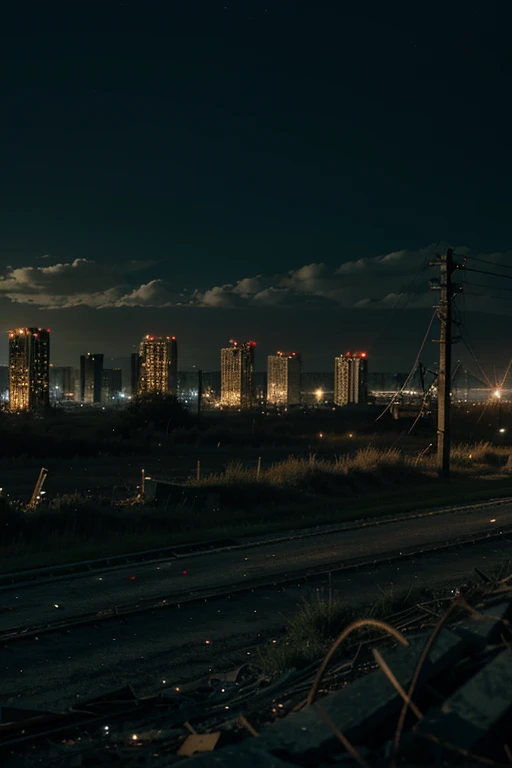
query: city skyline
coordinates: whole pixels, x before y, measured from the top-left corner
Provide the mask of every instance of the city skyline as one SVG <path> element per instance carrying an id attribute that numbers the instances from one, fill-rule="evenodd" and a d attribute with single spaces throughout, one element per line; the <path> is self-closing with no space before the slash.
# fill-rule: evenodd
<path id="1" fill-rule="evenodd" d="M 484 355 L 477 359 L 465 348 L 454 349 L 460 354 L 454 355 L 454 366 L 466 365 L 479 376 L 484 375 L 484 378 L 500 381 L 504 373 L 509 374 L 511 365 L 508 343 L 504 345 L 501 366 L 493 362 L 493 370 L 487 378 L 481 366 L 482 361 L 487 362 Z M 126 381 L 134 379 L 135 373 L 137 381 L 140 374 L 141 342 L 131 344 L 132 348 L 136 347 L 138 351 L 123 355 L 119 353 L 111 356 L 101 353 L 103 357 L 111 363 L 107 369 L 123 368 Z M 180 372 L 199 370 L 219 370 L 217 350 L 223 347 L 221 342 L 218 348 L 207 345 L 211 365 L 204 365 L 199 361 L 204 359 L 203 354 L 196 363 L 191 363 L 186 345 L 181 347 L 184 352 L 185 364 L 180 365 Z M 317 358 L 307 358 L 304 366 L 304 355 L 300 353 L 302 369 L 306 372 L 327 372 L 332 370 L 332 358 L 338 356 L 340 345 L 330 345 L 329 350 L 326 343 L 326 353 L 323 365 L 316 365 Z M 75 364 L 55 358 L 53 349 L 56 335 L 52 332 L 52 355 L 50 368 L 71 368 L 79 375 L 84 354 L 75 347 L 74 356 Z M 259 354 L 255 358 L 254 371 L 267 371 L 267 363 L 269 356 L 277 354 L 268 345 L 258 343 Z M 423 361 L 431 360 L 434 367 L 437 363 L 434 358 L 437 347 L 435 326 L 433 326 L 429 335 L 425 337 L 431 344 L 422 355 Z M 371 354 L 373 369 L 385 373 L 398 373 L 407 370 L 405 365 L 402 369 L 397 365 L 382 365 L 377 356 Z M 171 340 L 175 348 L 173 355 L 172 376 L 174 382 L 177 372 L 177 345 L 176 336 L 156 336 L 144 333 L 143 339 L 164 339 Z M 5 368 L 9 366 L 9 355 L 4 363 L 0 360 L 0 367 Z M 9 331 L 5 336 L 7 348 L 9 341 Z M 508 330 L 505 325 L 502 330 L 508 337 Z M 136 370 L 134 370 L 134 361 L 136 361 Z M 128 340 L 124 339 L 125 347 Z M 356 344 L 349 345 L 356 348 Z"/>
<path id="2" fill-rule="evenodd" d="M 129 367 L 103 367 L 103 353 L 80 355 L 80 370 L 69 366 L 55 366 L 49 359 L 49 329 L 24 328 L 9 332 L 11 355 L 11 367 L 0 367 L 0 395 L 12 403 L 11 410 L 37 410 L 48 403 L 89 406 L 118 407 L 137 394 L 164 393 L 175 394 L 187 405 L 193 408 L 198 392 L 198 371 L 177 370 L 177 341 L 175 337 L 154 338 L 146 335 L 140 344 L 140 353 L 132 354 Z M 346 353 L 335 356 L 330 372 L 302 372 L 300 352 L 285 353 L 280 351 L 266 358 L 266 371 L 256 371 L 254 365 L 255 342 L 239 343 L 231 339 L 229 348 L 221 348 L 221 368 L 216 371 L 202 371 L 202 389 L 205 407 L 247 408 L 262 405 L 281 408 L 290 406 L 361 405 L 379 398 L 400 394 L 417 396 L 435 384 L 435 375 L 420 364 L 413 373 L 368 371 L 368 356 L 366 352 Z M 458 362 L 452 370 L 452 384 L 456 400 L 473 398 L 472 402 L 485 400 L 486 396 L 496 403 L 496 397 L 511 397 L 510 376 L 512 365 L 510 360 L 508 370 L 502 380 L 494 382 L 484 381 Z M 153 389 L 139 386 L 142 361 L 147 371 L 145 375 Z M 39 352 L 32 343 L 32 354 L 28 342 L 42 338 L 44 343 Z M 8 397 L 9 371 L 13 386 L 14 399 Z M 29 401 L 31 389 L 38 396 L 31 406 Z M 150 344 L 149 355 L 144 349 Z"/>

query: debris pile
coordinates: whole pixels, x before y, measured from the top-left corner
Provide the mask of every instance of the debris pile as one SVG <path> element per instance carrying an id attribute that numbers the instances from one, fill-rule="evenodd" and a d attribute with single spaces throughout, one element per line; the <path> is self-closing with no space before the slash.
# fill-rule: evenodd
<path id="1" fill-rule="evenodd" d="M 20 764 L 89 767 L 113 764 L 144 766 L 188 765 L 192 768 L 256 767 L 355 765 L 376 768 L 383 766 L 469 764 L 504 765 L 512 763 L 512 577 L 469 594 L 458 590 L 456 596 L 418 604 L 384 620 L 358 620 L 345 629 L 324 659 L 300 671 L 292 670 L 277 680 L 271 680 L 252 662 L 226 674 L 215 674 L 185 686 L 172 686 L 164 680 L 159 695 L 140 699 L 129 688 L 75 706 L 72 711 L 63 714 L 0 710 L 0 759 L 6 768 Z"/>

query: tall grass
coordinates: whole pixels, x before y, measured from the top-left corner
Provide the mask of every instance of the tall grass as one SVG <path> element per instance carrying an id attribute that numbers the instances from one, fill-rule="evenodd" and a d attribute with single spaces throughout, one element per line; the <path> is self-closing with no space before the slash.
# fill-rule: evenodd
<path id="1" fill-rule="evenodd" d="M 253 485 L 257 483 L 278 488 L 289 488 L 319 494 L 332 494 L 351 487 L 355 490 L 364 490 L 365 486 L 375 487 L 397 483 L 409 482 L 414 479 L 418 480 L 432 476 L 432 465 L 430 461 L 424 461 L 420 466 L 413 457 L 405 456 L 399 451 L 394 449 L 381 450 L 370 447 L 358 451 L 354 454 L 338 457 L 334 461 L 318 460 L 312 455 L 308 460 L 291 456 L 287 460 L 275 463 L 266 468 L 262 468 L 259 473 L 256 468 L 244 466 L 241 462 L 232 462 L 223 473 L 209 474 L 200 480 L 190 479 L 190 485 L 215 486 Z"/>
<path id="2" fill-rule="evenodd" d="M 265 672 L 271 676 L 281 674 L 290 669 L 300 669 L 305 667 L 324 656 L 333 641 L 345 627 L 363 613 L 368 616 L 383 619 L 398 611 L 415 604 L 419 596 L 411 591 L 398 593 L 394 590 L 383 593 L 374 601 L 365 607 L 363 612 L 355 606 L 344 603 L 339 594 L 331 589 L 326 589 L 314 593 L 301 601 L 295 614 L 286 621 L 284 637 L 264 646 L 259 653 L 259 660 Z M 365 629 L 358 634 L 367 635 L 369 630 Z"/>
<path id="3" fill-rule="evenodd" d="M 460 444 L 452 446 L 451 455 L 453 464 L 458 468 L 489 469 L 504 468 L 512 454 L 512 448 L 503 446 L 495 446 L 488 442 L 481 442 L 476 444 Z"/>
<path id="4" fill-rule="evenodd" d="M 307 459 L 290 456 L 287 460 L 274 463 L 258 472 L 256 468 L 244 466 L 241 462 L 230 463 L 224 472 L 210 474 L 199 480 L 193 479 L 189 481 L 191 485 L 224 487 L 259 483 L 277 488 L 290 488 L 314 493 L 327 494 L 350 488 L 357 491 L 396 484 L 407 484 L 413 481 L 429 480 L 435 476 L 435 457 L 422 454 L 411 456 L 393 448 L 382 450 L 371 446 L 349 454 L 338 457 L 333 461 L 317 460 L 314 455 Z M 474 472 L 485 474 L 505 467 L 512 453 L 512 449 L 484 443 L 473 445 L 463 444 L 452 446 L 452 461 L 454 470 L 462 475 Z"/>
<path id="5" fill-rule="evenodd" d="M 59 497 L 33 511 L 10 503 L 0 496 L 0 571 L 111 555 L 208 538 L 229 537 L 303 527 L 389 512 L 407 511 L 434 503 L 464 502 L 474 490 L 481 499 L 488 493 L 488 480 L 482 480 L 478 488 L 471 487 L 467 480 L 502 473 L 512 450 L 481 443 L 455 446 L 453 451 L 454 481 L 450 487 L 437 484 L 433 457 L 405 455 L 397 449 L 380 450 L 371 446 L 331 461 L 319 460 L 313 455 L 308 459 L 292 457 L 258 470 L 238 462 L 230 464 L 224 472 L 188 481 L 183 501 L 163 507 L 140 503 L 111 503 L 111 499 L 84 497 L 77 493 Z M 215 512 L 202 505 L 200 496 L 218 496 Z M 509 481 L 505 480 L 501 495 L 509 493 Z M 422 488 L 420 495 L 412 491 Z"/>

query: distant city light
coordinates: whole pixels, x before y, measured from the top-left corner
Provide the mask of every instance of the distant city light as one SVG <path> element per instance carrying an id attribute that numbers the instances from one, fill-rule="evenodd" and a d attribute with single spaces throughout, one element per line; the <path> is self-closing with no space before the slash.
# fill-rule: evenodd
<path id="1" fill-rule="evenodd" d="M 366 404 L 368 396 L 367 375 L 368 366 L 367 353 L 348 353 L 335 357 L 334 362 L 334 404 L 337 406 L 345 406 L 351 404 Z"/>
<path id="2" fill-rule="evenodd" d="M 153 393 L 164 393 L 177 394 L 177 342 L 175 336 L 156 337 L 148 334 L 142 341 L 137 358 L 137 373 L 133 381 L 134 373 L 132 368 L 132 395 L 136 390 L 139 395 Z"/>
<path id="3" fill-rule="evenodd" d="M 240 344 L 233 339 L 229 339 L 231 346 L 221 349 L 221 396 L 220 403 L 221 407 L 235 408 L 239 409 L 250 407 L 254 404 L 253 382 L 254 366 L 254 354 L 255 342 L 251 341 Z"/>
<path id="4" fill-rule="evenodd" d="M 267 404 L 278 407 L 286 407 L 292 405 L 297 405 L 300 403 L 301 355 L 294 352 L 288 353 L 279 351 L 274 355 L 270 355 L 267 360 Z"/>
<path id="5" fill-rule="evenodd" d="M 10 378 L 9 407 L 11 412 L 41 410 L 48 406 L 50 390 L 49 373 L 49 330 L 29 327 L 9 330 L 9 372 Z"/>

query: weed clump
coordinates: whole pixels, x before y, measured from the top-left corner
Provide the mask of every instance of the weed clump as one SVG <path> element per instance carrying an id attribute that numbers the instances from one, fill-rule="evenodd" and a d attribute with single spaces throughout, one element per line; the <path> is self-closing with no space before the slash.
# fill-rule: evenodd
<path id="1" fill-rule="evenodd" d="M 301 669 L 318 660 L 325 653 L 333 639 L 353 620 L 353 611 L 342 602 L 338 595 L 330 591 L 320 590 L 311 597 L 302 600 L 296 613 L 286 623 L 286 633 L 284 638 L 271 644 L 260 651 L 260 662 L 266 673 L 273 676 L 289 669 Z"/>
<path id="2" fill-rule="evenodd" d="M 320 591 L 301 601 L 297 613 L 287 620 L 284 637 L 265 646 L 260 651 L 260 665 L 269 676 L 275 676 L 292 669 L 302 669 L 319 660 L 326 654 L 333 642 L 349 624 L 358 618 L 365 617 L 384 620 L 396 613 L 415 604 L 418 596 L 410 591 L 406 593 L 394 590 L 382 591 L 378 598 L 370 604 L 358 609 L 343 602 L 337 592 L 330 589 Z M 357 631 L 364 637 L 368 637 L 368 633 L 374 630 L 363 629 Z"/>

